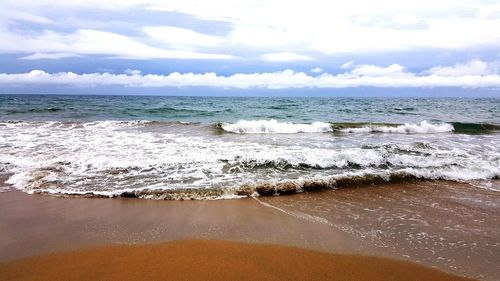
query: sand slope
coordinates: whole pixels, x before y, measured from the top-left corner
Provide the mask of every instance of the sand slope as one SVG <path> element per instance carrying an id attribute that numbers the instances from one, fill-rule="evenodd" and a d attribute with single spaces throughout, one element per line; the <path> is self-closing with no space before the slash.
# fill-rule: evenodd
<path id="1" fill-rule="evenodd" d="M 182 240 L 160 244 L 150 244 L 135 246 L 110 246 L 42 256 L 0 264 L 0 280 L 7 280 L 373 280 L 469 280 L 450 275 L 416 264 L 383 258 L 331 254 L 285 246 L 240 243 L 214 240 Z"/>

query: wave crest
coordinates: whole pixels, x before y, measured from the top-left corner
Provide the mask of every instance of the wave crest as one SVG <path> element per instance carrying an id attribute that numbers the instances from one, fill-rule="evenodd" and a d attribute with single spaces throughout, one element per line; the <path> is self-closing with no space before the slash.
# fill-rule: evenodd
<path id="1" fill-rule="evenodd" d="M 235 133 L 240 134 L 254 134 L 277 133 L 283 133 L 287 134 L 298 133 L 312 133 L 331 132 L 332 128 L 329 123 L 319 122 L 315 122 L 311 124 L 306 124 L 283 122 L 279 122 L 276 120 L 273 119 L 269 120 L 241 120 L 236 123 L 221 123 L 217 126 L 227 132 Z"/>
<path id="2" fill-rule="evenodd" d="M 446 123 L 431 123 L 425 120 L 419 123 L 396 124 L 378 123 L 335 123 L 315 122 L 310 124 L 283 122 L 279 122 L 276 120 L 272 119 L 270 120 L 241 120 L 235 123 L 218 123 L 216 127 L 226 132 L 241 134 L 269 134 L 273 133 L 277 134 L 282 133 L 286 134 L 301 133 L 317 133 L 330 132 L 353 133 L 381 133 L 404 134 L 417 134 L 440 133 L 450 132 L 454 131 L 454 125 Z"/>
<path id="3" fill-rule="evenodd" d="M 451 132 L 455 130 L 454 129 L 453 125 L 446 123 L 442 123 L 434 124 L 424 120 L 420 123 L 412 124 L 409 123 L 401 125 L 394 125 L 390 124 L 384 125 L 370 125 L 354 128 L 345 128 L 339 129 L 340 132 L 351 133 L 384 133 L 407 134 L 416 134 L 439 133 Z"/>
<path id="4" fill-rule="evenodd" d="M 130 189 L 111 191 L 78 191 L 51 189 L 39 189 L 30 191 L 29 193 L 71 197 L 90 197 L 113 198 L 135 198 L 161 200 L 210 200 L 233 199 L 263 196 L 288 195 L 305 192 L 319 192 L 332 189 L 353 188 L 368 186 L 374 186 L 388 184 L 399 184 L 419 181 L 448 180 L 440 177 L 427 177 L 403 171 L 389 173 L 363 173 L 338 175 L 330 177 L 283 181 L 277 182 L 266 182 L 250 184 L 245 184 L 236 187 L 218 188 L 190 189 Z"/>

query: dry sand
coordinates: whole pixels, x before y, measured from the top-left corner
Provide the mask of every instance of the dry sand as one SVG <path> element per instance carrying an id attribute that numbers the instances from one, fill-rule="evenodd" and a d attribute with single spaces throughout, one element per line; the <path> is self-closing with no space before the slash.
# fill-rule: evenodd
<path id="1" fill-rule="evenodd" d="M 471 280 L 450 275 L 412 263 L 382 258 L 344 255 L 337 255 L 285 246 L 240 243 L 212 240 L 184 240 L 169 243 L 134 246 L 110 246 L 31 258 L 23 260 L 0 264 L 0 279 L 5 280 L 372 280 L 428 280 Z"/>

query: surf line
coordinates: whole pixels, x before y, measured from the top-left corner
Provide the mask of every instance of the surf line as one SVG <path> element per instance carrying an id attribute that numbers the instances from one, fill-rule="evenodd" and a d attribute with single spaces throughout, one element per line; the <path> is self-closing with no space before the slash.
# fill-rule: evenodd
<path id="1" fill-rule="evenodd" d="M 308 215 L 310 214 L 291 212 L 283 209 L 265 202 L 263 202 L 256 197 L 250 197 L 255 200 L 260 204 L 265 207 L 271 208 L 283 213 L 284 213 L 295 218 L 301 219 L 315 223 L 319 223 L 334 227 L 336 226 L 330 222 L 326 219 L 318 216 Z"/>
<path id="2" fill-rule="evenodd" d="M 314 223 L 318 223 L 333 227 L 343 232 L 356 235 L 361 238 L 367 238 L 376 243 L 380 243 L 375 245 L 384 248 L 388 247 L 386 244 L 380 241 L 377 241 L 365 234 L 361 232 L 348 227 L 343 226 L 334 224 L 326 219 L 318 216 L 308 215 L 310 214 L 291 212 L 283 209 L 265 202 L 260 201 L 257 197 L 250 197 L 255 200 L 260 204 L 265 207 L 271 208 L 286 214 L 295 218 L 305 220 Z"/>

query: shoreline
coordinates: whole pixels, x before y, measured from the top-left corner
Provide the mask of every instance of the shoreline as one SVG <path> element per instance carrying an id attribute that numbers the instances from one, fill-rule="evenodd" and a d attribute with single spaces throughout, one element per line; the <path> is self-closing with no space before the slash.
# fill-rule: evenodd
<path id="1" fill-rule="evenodd" d="M 0 263 L 0 274 L 2 280 L 145 280 L 350 280 L 385 280 L 438 280 L 442 281 L 453 280 L 474 280 L 449 274 L 413 263 L 377 257 L 332 254 L 287 246 L 241 243 L 216 240 L 181 240 L 173 242 L 154 244 L 107 246 L 35 257 L 6 263 Z"/>
<path id="2" fill-rule="evenodd" d="M 118 244 L 128 245 L 165 242 L 183 239 L 211 239 L 255 243 L 278 244 L 339 253 L 371 253 L 375 251 L 370 245 L 343 232 L 332 230 L 331 226 L 314 223 L 294 217 L 264 206 L 254 199 L 248 198 L 234 200 L 192 201 L 172 201 L 118 198 L 91 198 L 57 197 L 27 194 L 16 190 L 0 193 L 0 226 L 4 234 L 0 239 L 0 262 L 15 260 L 37 255 L 42 255 L 83 248 Z"/>
<path id="3" fill-rule="evenodd" d="M 394 233 L 410 228 L 418 230 L 415 219 L 429 218 L 430 230 L 440 231 L 438 223 L 443 215 L 458 223 L 457 218 L 449 217 L 447 210 L 454 210 L 459 218 L 463 212 L 481 218 L 486 210 L 476 199 L 487 205 L 496 204 L 499 194 L 482 190 L 472 193 L 475 197 L 468 201 L 461 197 L 470 193 L 470 186 L 443 182 L 422 182 L 407 184 L 392 184 L 298 194 L 291 196 L 276 196 L 230 200 L 201 200 L 173 201 L 115 198 L 59 197 L 27 194 L 13 189 L 0 194 L 0 224 L 3 234 L 0 238 L 0 264 L 23 263 L 33 259 L 42 259 L 61 254 L 68 255 L 75 253 L 117 247 L 160 245 L 188 240 L 220 241 L 277 247 L 297 247 L 307 251 L 320 251 L 325 254 L 363 257 L 388 258 L 393 261 L 413 263 L 445 272 L 485 280 L 495 280 L 496 270 L 482 263 L 495 264 L 498 257 L 494 252 L 497 246 L 488 247 L 478 241 L 478 247 L 471 249 L 476 256 L 489 250 L 491 254 L 482 260 L 476 260 L 468 267 L 464 252 L 460 249 L 442 253 L 452 258 L 458 258 L 456 268 L 432 259 L 422 260 L 418 255 L 404 256 L 401 251 L 393 251 L 390 247 L 377 245 L 370 237 L 364 237 L 362 226 L 375 227 L 368 224 L 382 220 L 381 229 Z M 383 214 L 377 214 L 376 205 L 395 215 L 403 206 L 413 213 L 422 212 L 416 217 L 407 217 L 400 221 L 408 226 L 394 228 L 388 222 L 395 219 Z M 408 247 L 405 235 L 386 241 L 394 249 Z M 409 240 L 417 243 L 411 249 L 423 255 L 433 248 L 422 248 L 417 245 L 428 245 L 432 240 Z M 477 226 L 498 224 L 497 215 L 493 215 Z M 464 237 L 452 237 L 453 233 L 442 232 L 443 237 L 459 240 Z M 433 200 L 437 200 L 440 209 L 434 210 Z M 346 205 L 355 208 L 357 203 L 362 209 L 345 209 Z M 356 213 L 363 216 L 365 220 L 354 217 Z M 397 204 L 401 202 L 417 202 L 414 206 L 407 203 Z M 359 268 L 363 263 L 356 258 Z M 345 225 L 355 227 L 345 230 Z"/>

